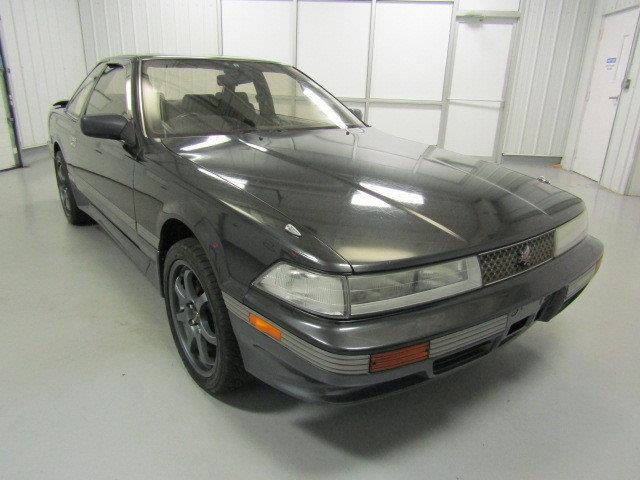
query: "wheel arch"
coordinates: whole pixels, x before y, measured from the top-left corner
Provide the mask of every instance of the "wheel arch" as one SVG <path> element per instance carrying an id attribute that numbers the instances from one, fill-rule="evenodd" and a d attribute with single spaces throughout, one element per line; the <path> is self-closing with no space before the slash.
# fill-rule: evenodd
<path id="1" fill-rule="evenodd" d="M 160 230 L 160 234 L 158 246 L 158 263 L 157 267 L 159 284 L 161 295 L 164 296 L 164 271 L 166 255 L 170 248 L 176 243 L 186 238 L 192 238 L 196 239 L 207 256 L 210 260 L 215 275 L 219 278 L 216 262 L 211 259 L 207 246 L 211 244 L 217 246 L 221 244 L 216 241 L 211 242 L 203 241 L 203 238 L 209 238 L 212 232 L 204 232 L 192 225 L 180 218 L 176 217 L 170 217 L 165 219 Z"/>
<path id="2" fill-rule="evenodd" d="M 196 238 L 196 236 L 192 229 L 184 222 L 176 218 L 168 218 L 163 224 L 161 228 L 158 246 L 158 277 L 161 294 L 164 296 L 164 263 L 168 250 L 177 242 L 186 238 Z"/>

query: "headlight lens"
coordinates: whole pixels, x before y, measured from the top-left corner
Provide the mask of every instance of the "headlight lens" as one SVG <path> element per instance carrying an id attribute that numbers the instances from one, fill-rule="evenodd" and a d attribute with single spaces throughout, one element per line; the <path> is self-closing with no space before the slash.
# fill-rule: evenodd
<path id="1" fill-rule="evenodd" d="M 567 251 L 579 243 L 582 239 L 586 238 L 588 226 L 588 217 L 586 211 L 572 220 L 557 228 L 555 232 L 555 255 L 556 257 Z"/>
<path id="2" fill-rule="evenodd" d="M 352 315 L 358 315 L 384 311 L 425 303 L 454 295 L 483 286 L 479 264 L 476 256 L 428 266 L 420 268 L 382 274 L 356 275 L 348 277 L 349 295 Z"/>
<path id="3" fill-rule="evenodd" d="M 343 277 L 318 273 L 284 263 L 278 263 L 268 270 L 253 283 L 256 287 L 304 310 L 322 315 L 335 316 L 344 316 L 346 312 L 345 297 L 343 283 Z"/>
<path id="4" fill-rule="evenodd" d="M 480 267 L 476 257 L 461 259 L 419 268 L 380 274 L 356 275 L 346 277 L 318 273 L 284 263 L 279 263 L 269 269 L 253 283 L 256 287 L 304 310 L 321 315 L 343 317 L 350 314 L 355 316 L 391 310 L 426 303 L 448 297 L 482 286 Z"/>

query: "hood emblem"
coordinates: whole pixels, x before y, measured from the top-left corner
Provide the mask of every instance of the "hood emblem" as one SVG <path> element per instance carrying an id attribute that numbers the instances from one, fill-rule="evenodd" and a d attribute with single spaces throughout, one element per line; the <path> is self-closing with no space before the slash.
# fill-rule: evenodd
<path id="1" fill-rule="evenodd" d="M 528 244 L 519 252 L 517 260 L 517 265 L 523 268 L 528 268 L 531 264 L 532 250 L 531 245 Z"/>
<path id="2" fill-rule="evenodd" d="M 291 224 L 287 224 L 285 227 L 285 230 L 289 233 L 297 237 L 301 237 L 301 233 L 295 226 Z"/>

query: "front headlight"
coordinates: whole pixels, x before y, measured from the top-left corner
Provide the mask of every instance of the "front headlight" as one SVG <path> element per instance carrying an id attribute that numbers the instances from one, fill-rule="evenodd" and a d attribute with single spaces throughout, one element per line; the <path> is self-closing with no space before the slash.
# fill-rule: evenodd
<path id="1" fill-rule="evenodd" d="M 587 234 L 588 224 L 588 218 L 586 210 L 574 219 L 558 227 L 555 232 L 555 249 L 554 256 L 558 256 L 572 248 L 585 238 Z"/>
<path id="2" fill-rule="evenodd" d="M 345 316 L 346 308 L 344 289 L 344 277 L 318 273 L 284 263 L 278 263 L 269 269 L 254 282 L 255 286 L 264 291 L 304 310 L 322 315 L 333 316 Z"/>
<path id="3" fill-rule="evenodd" d="M 482 283 L 480 267 L 476 256 L 418 268 L 387 273 L 358 275 L 345 277 L 318 273 L 284 263 L 279 263 L 269 269 L 253 283 L 256 287 L 304 310 L 321 315 L 343 317 L 351 315 L 355 316 L 392 310 L 427 303 L 481 287 Z"/>
<path id="4" fill-rule="evenodd" d="M 476 257 L 469 257 L 464 259 L 456 260 L 424 267 L 388 273 L 350 276 L 348 280 L 351 314 L 356 315 L 367 314 L 406 307 L 429 302 L 452 296 L 463 292 L 481 287 L 482 283 L 481 271 Z"/>

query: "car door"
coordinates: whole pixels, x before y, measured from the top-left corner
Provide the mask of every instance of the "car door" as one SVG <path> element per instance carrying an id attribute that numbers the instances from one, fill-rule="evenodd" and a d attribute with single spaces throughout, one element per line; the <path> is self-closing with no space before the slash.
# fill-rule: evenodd
<path id="1" fill-rule="evenodd" d="M 134 158 L 126 149 L 123 140 L 93 138 L 82 135 L 82 141 L 78 151 L 82 158 L 78 162 L 82 169 L 80 174 L 85 182 L 88 192 L 87 196 L 101 213 L 131 239 L 135 238 L 135 221 L 133 188 Z M 109 63 L 96 83 L 87 103 L 83 116 L 98 115 L 122 115 L 131 121 L 131 106 L 128 98 L 130 90 L 127 85 L 131 78 L 131 63 Z"/>

